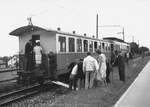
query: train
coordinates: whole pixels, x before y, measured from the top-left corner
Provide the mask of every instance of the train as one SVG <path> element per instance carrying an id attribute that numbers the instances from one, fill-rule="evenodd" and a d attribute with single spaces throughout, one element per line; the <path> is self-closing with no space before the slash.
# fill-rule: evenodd
<path id="1" fill-rule="evenodd" d="M 111 60 L 111 53 L 117 50 L 125 53 L 130 51 L 130 44 L 120 39 L 114 38 L 109 38 L 99 39 L 93 36 L 91 37 L 87 36 L 87 34 L 82 34 L 84 35 L 76 34 L 75 30 L 72 33 L 66 32 L 61 31 L 61 28 L 57 28 L 57 30 L 47 29 L 38 26 L 32 25 L 28 25 L 17 28 L 9 33 L 9 34 L 13 36 L 17 36 L 19 39 L 19 62 L 18 79 L 18 83 L 23 83 L 27 81 L 31 81 L 35 79 L 32 78 L 41 77 L 41 80 L 37 82 L 42 83 L 48 79 L 50 80 L 58 78 L 61 75 L 68 73 L 68 66 L 76 59 L 83 59 L 86 55 L 87 52 L 91 52 L 94 57 L 95 52 L 98 48 L 99 49 L 106 55 L 108 60 Z M 25 50 L 25 45 L 31 38 L 34 43 L 36 40 L 40 40 L 40 46 L 41 44 L 43 50 L 42 61 L 42 69 L 37 69 L 30 72 L 25 71 L 26 64 L 25 59 L 25 54 L 24 56 Z M 36 78 L 35 81 L 36 83 Z"/>

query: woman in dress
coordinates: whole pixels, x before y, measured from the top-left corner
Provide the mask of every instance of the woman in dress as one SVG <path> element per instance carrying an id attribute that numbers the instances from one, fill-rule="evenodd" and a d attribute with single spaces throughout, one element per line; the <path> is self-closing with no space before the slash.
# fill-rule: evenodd
<path id="1" fill-rule="evenodd" d="M 101 53 L 101 51 L 99 50 L 97 50 L 98 56 L 98 57 L 97 61 L 98 59 L 99 69 L 97 73 L 97 79 L 102 81 L 104 84 L 105 85 L 107 85 L 106 78 L 106 68 L 107 70 L 106 62 L 106 58 L 105 54 Z"/>

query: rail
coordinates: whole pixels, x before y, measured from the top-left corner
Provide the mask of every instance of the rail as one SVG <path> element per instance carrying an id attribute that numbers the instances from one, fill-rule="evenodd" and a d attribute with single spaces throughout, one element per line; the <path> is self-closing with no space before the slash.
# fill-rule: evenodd
<path id="1" fill-rule="evenodd" d="M 23 98 L 25 98 L 29 96 L 33 95 L 37 93 L 39 93 L 39 89 L 40 85 L 38 84 L 31 86 L 22 88 L 22 89 L 7 93 L 8 94 L 4 94 L 0 96 L 0 107 L 11 103 L 15 101 L 19 100 Z"/>
<path id="2" fill-rule="evenodd" d="M 18 69 L 14 68 L 16 69 L 9 68 L 7 69 L 0 69 L 0 73 L 9 72 L 10 72 L 13 71 L 11 72 L 15 71 L 19 71 L 21 69 Z"/>

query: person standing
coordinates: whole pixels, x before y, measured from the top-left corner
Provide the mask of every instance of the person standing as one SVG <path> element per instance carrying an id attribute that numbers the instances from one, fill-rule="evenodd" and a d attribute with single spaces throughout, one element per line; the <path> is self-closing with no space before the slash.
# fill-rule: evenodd
<path id="1" fill-rule="evenodd" d="M 32 70 L 33 66 L 33 62 L 32 64 L 33 60 L 33 52 L 32 39 L 31 39 L 26 43 L 25 48 L 25 54 L 26 62 L 26 66 L 25 70 L 28 71 Z"/>
<path id="2" fill-rule="evenodd" d="M 107 61 L 106 63 L 107 67 L 106 72 L 106 80 L 107 84 L 111 82 L 110 79 L 109 75 L 110 75 L 111 72 L 113 72 L 113 68 L 110 61 Z"/>
<path id="3" fill-rule="evenodd" d="M 116 56 L 114 51 L 112 51 L 111 54 L 111 59 L 110 63 L 112 64 L 115 60 Z"/>
<path id="4" fill-rule="evenodd" d="M 35 56 L 35 62 L 36 66 L 38 66 L 42 64 L 42 47 L 40 45 L 40 40 L 36 40 L 36 45 L 33 49 Z"/>
<path id="5" fill-rule="evenodd" d="M 101 51 L 100 50 L 97 50 L 97 53 L 98 53 L 98 64 L 99 64 L 99 69 L 97 73 L 97 77 L 98 77 L 98 75 L 101 76 L 101 79 L 103 81 L 104 84 L 107 84 L 107 82 L 106 82 L 106 69 L 107 69 L 107 66 L 106 66 L 106 57 L 105 54 L 101 53 Z M 99 77 L 100 78 L 100 77 Z M 98 79 L 98 78 L 97 78 Z"/>
<path id="6" fill-rule="evenodd" d="M 129 64 L 129 52 L 127 52 L 127 64 Z"/>
<path id="7" fill-rule="evenodd" d="M 116 64 L 118 67 L 119 74 L 120 82 L 121 80 L 124 84 L 125 82 L 125 61 L 123 56 L 120 52 L 116 51 L 115 53 L 117 57 L 116 58 L 115 62 L 113 63 Z"/>
<path id="8" fill-rule="evenodd" d="M 85 74 L 85 89 L 92 88 L 93 86 L 93 82 L 95 78 L 95 73 L 98 69 L 98 67 L 97 60 L 93 57 L 92 57 L 90 52 L 88 52 L 87 55 L 88 56 L 84 58 L 83 63 L 83 71 Z"/>
<path id="9" fill-rule="evenodd" d="M 77 62 L 73 67 L 70 74 L 69 81 L 69 89 L 72 90 L 72 87 L 75 91 L 77 87 L 77 82 L 76 84 L 77 78 L 76 78 L 78 67 Z"/>
<path id="10" fill-rule="evenodd" d="M 78 88 L 81 89 L 83 86 L 85 82 L 85 76 L 83 72 L 83 68 L 82 70 L 83 66 L 83 59 L 79 59 L 78 65 L 77 76 L 76 74 Z"/>

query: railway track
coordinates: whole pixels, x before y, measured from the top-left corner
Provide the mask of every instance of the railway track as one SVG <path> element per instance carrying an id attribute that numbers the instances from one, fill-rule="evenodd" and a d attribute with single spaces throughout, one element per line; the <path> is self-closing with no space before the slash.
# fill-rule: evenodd
<path id="1" fill-rule="evenodd" d="M 10 92 L 6 94 L 1 95 L 0 98 L 0 107 L 6 105 L 7 105 L 11 103 L 19 100 L 25 98 L 36 94 L 40 92 L 40 89 L 41 85 L 37 84 L 36 85 L 27 87 L 25 87 L 21 89 L 11 92 Z"/>
<path id="2" fill-rule="evenodd" d="M 20 69 L 4 69 L 2 70 L 1 68 L 0 73 L 0 83 L 8 82 L 15 81 L 16 81 L 18 76 L 17 73 L 17 71 Z"/>
<path id="3" fill-rule="evenodd" d="M 20 100 L 24 98 L 26 98 L 39 93 L 42 92 L 46 92 L 44 91 L 50 90 L 54 92 L 57 91 L 54 89 L 56 89 L 60 86 L 67 87 L 68 89 L 68 86 L 64 83 L 56 81 L 45 81 L 43 85 L 41 86 L 40 84 L 36 84 L 31 86 L 24 87 L 15 91 L 9 92 L 10 93 L 0 95 L 0 107 L 7 105 Z"/>

